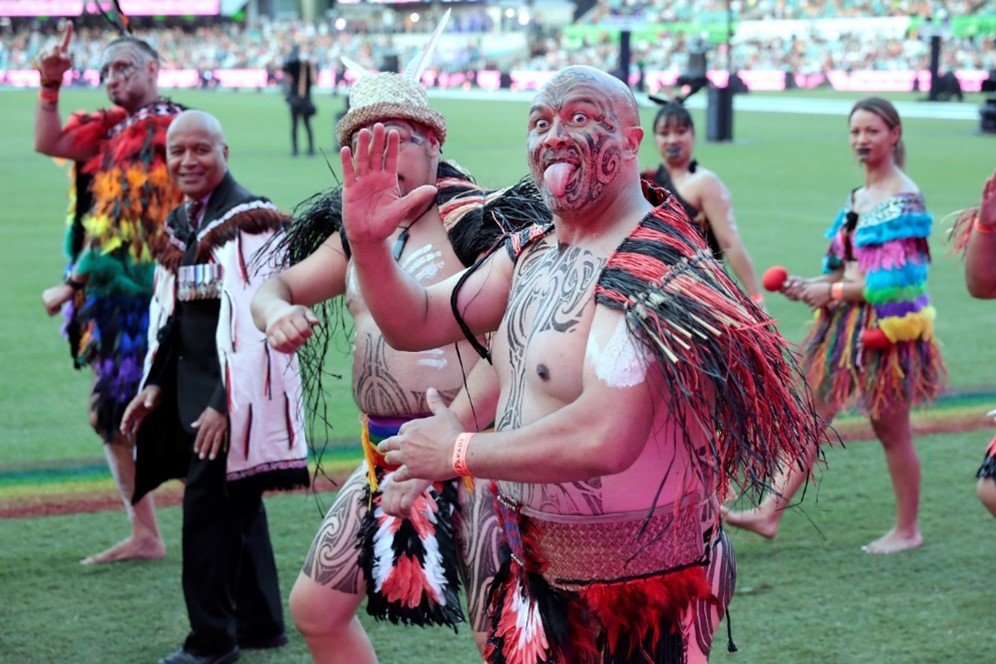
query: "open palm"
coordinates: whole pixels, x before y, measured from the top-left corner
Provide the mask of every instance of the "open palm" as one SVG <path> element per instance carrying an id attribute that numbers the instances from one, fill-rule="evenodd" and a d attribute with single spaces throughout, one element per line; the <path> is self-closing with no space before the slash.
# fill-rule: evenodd
<path id="1" fill-rule="evenodd" d="M 398 165 L 399 139 L 396 131 L 387 132 L 382 124 L 376 123 L 373 128 L 360 130 L 355 152 L 348 146 L 342 148 L 340 154 L 343 170 L 343 189 L 342 204 L 343 222 L 351 244 L 381 243 L 390 236 L 405 219 L 410 218 L 413 212 L 424 210 L 434 198 L 437 189 L 430 185 L 422 185 L 402 197 L 398 181 Z"/>

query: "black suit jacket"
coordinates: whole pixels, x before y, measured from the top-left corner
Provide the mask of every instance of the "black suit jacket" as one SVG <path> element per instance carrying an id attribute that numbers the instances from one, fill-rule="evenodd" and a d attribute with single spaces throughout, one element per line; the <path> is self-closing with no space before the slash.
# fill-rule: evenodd
<path id="1" fill-rule="evenodd" d="M 220 307 L 220 299 L 206 299 L 176 303 L 176 309 L 167 326 L 169 330 L 165 339 L 161 340 L 158 358 L 163 358 L 163 363 L 153 366 L 148 383 L 168 386 L 173 383 L 171 374 L 175 374 L 180 425 L 190 433 L 197 432 L 191 425 L 208 406 L 224 414 L 227 409 L 226 392 L 222 381 L 215 338 Z M 229 172 L 209 198 L 200 226 L 203 230 L 235 205 L 258 198 L 236 182 Z M 189 223 L 185 205 L 172 210 L 166 222 L 186 244 L 182 265 L 195 265 L 207 259 L 198 257 L 197 231 Z"/>
<path id="2" fill-rule="evenodd" d="M 159 333 L 159 345 L 146 384 L 159 386 L 162 390 L 162 403 L 143 422 L 139 429 L 138 440 L 135 500 L 168 479 L 185 477 L 189 466 L 191 450 L 181 444 L 178 428 L 190 434 L 197 433 L 192 426 L 208 405 L 222 413 L 227 413 L 227 395 L 221 375 L 216 339 L 221 300 L 210 299 L 185 302 L 178 301 L 172 316 Z M 260 199 L 235 181 L 229 172 L 209 198 L 200 225 L 203 242 L 204 229 L 238 204 Z M 175 238 L 186 244 L 181 265 L 193 265 L 206 262 L 205 250 L 187 218 L 186 205 L 182 205 L 171 211 L 166 221 Z"/>

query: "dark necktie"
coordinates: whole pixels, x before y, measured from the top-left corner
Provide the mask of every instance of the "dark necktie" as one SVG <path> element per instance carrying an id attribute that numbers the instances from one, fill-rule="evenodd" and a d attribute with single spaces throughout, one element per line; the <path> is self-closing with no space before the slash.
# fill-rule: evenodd
<path id="1" fill-rule="evenodd" d="M 198 199 L 192 201 L 187 204 L 187 216 L 188 222 L 192 229 L 197 229 L 201 214 L 204 208 L 204 204 L 203 201 Z"/>

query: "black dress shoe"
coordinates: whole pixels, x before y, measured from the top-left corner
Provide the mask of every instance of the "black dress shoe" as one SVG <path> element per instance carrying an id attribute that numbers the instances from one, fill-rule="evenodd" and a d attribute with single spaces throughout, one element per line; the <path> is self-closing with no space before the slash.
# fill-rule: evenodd
<path id="1" fill-rule="evenodd" d="M 255 638 L 251 637 L 245 638 L 239 638 L 238 643 L 239 649 L 246 650 L 261 650 L 278 648 L 287 644 L 289 640 L 285 633 L 281 633 L 277 635 L 263 638 Z"/>
<path id="2" fill-rule="evenodd" d="M 198 655 L 187 652 L 181 648 L 163 659 L 159 660 L 158 664 L 230 664 L 237 661 L 240 655 L 239 648 L 237 646 L 227 653 L 219 655 Z"/>

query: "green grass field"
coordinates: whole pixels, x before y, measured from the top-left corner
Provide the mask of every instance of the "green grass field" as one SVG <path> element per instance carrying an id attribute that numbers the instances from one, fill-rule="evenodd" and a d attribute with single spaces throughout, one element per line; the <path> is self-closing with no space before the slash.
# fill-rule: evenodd
<path id="1" fill-rule="evenodd" d="M 924 466 L 922 520 L 925 548 L 895 557 L 864 556 L 858 547 L 888 529 L 892 513 L 891 491 L 878 444 L 856 443 L 828 452 L 829 466 L 820 484 L 784 522 L 778 541 L 768 543 L 748 534 L 735 534 L 740 584 L 730 612 L 739 653 L 727 655 L 724 638 L 718 638 L 713 661 L 747 664 L 766 662 L 990 662 L 996 645 L 992 616 L 991 569 L 996 541 L 993 521 L 974 498 L 974 477 L 989 431 L 924 436 L 916 440 Z M 179 509 L 173 506 L 159 511 L 170 554 L 164 561 L 83 570 L 75 561 L 122 536 L 127 526 L 121 511 L 0 521 L 0 662 L 150 662 L 174 649 L 183 639 L 187 624 L 179 584 Z M 3 200 L 0 242 L 4 313 L 0 318 L 0 417 L 0 475 L 100 458 L 99 444 L 85 422 L 88 374 L 72 371 L 65 342 L 58 335 L 59 320 L 44 316 L 39 292 L 60 279 L 65 260 L 61 253 L 67 179 L 53 162 L 32 152 L 33 93 L 0 91 L 0 190 Z M 734 143 L 706 144 L 702 111 L 694 112 L 700 131 L 698 159 L 721 175 L 731 191 L 741 231 L 758 271 L 778 262 L 796 273 L 814 274 L 826 247 L 821 235 L 850 189 L 861 184 L 861 171 L 849 155 L 845 117 L 737 112 Z M 241 182 L 286 209 L 334 180 L 322 158 L 290 158 L 286 106 L 277 94 L 188 92 L 174 94 L 176 101 L 214 112 L 226 127 L 232 172 Z M 909 174 L 919 183 L 936 218 L 977 203 L 983 182 L 996 165 L 996 137 L 976 135 L 977 122 L 910 119 L 905 124 Z M 994 303 L 974 301 L 965 293 L 960 261 L 948 255 L 940 223 L 936 226 L 930 287 L 939 312 L 937 332 L 943 344 L 953 389 L 965 389 L 996 384 L 991 339 L 996 320 Z M 486 187 L 507 184 L 525 174 L 525 102 L 485 102 L 434 100 L 451 124 L 443 155 L 464 164 Z M 475 662 L 470 635 L 375 625 L 370 632 L 383 662 Z M 288 495 L 269 499 L 274 540 L 286 595 L 321 517 L 315 496 Z M 336 425 L 329 435 L 339 445 L 359 430 L 347 382 L 332 384 L 329 396 Z M 768 306 L 786 336 L 800 341 L 809 317 L 805 308 L 772 296 Z M 329 153 L 341 98 L 318 98 L 317 145 Z M 297 636 L 280 654 L 246 654 L 247 662 L 308 662 L 304 645 Z M 66 91 L 62 109 L 93 108 L 104 103 L 101 92 Z M 344 374 L 350 365 L 343 352 L 331 353 L 330 370 Z M 657 164 L 652 140 L 644 142 L 643 164 Z M 988 404 L 978 402 L 965 416 L 981 418 Z M 644 127 L 655 109 L 647 108 Z M 316 497 L 327 506 L 330 495 Z"/>

